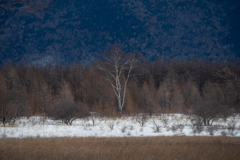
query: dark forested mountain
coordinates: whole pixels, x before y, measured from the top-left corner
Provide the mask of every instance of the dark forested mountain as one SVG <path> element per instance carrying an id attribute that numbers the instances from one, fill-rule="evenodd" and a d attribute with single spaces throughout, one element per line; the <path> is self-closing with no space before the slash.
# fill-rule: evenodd
<path id="1" fill-rule="evenodd" d="M 0 0 L 0 57 L 1 63 L 10 59 L 16 62 L 22 59 L 29 62 L 42 63 L 58 60 L 67 61 L 77 61 L 92 60 L 96 56 L 117 43 L 122 45 L 123 49 L 127 52 L 137 49 L 144 54 L 146 58 L 150 60 L 158 57 L 173 58 L 187 58 L 193 55 L 197 57 L 224 60 L 231 58 L 239 57 L 240 53 L 240 0 L 87 0 L 83 1 L 75 0 L 70 0 L 66 1 L 60 0 Z"/>

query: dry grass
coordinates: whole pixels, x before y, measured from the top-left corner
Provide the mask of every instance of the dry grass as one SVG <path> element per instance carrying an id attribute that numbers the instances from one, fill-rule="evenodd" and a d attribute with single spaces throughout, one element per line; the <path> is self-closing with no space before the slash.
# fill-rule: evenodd
<path id="1" fill-rule="evenodd" d="M 225 159 L 238 160 L 240 159 L 240 138 L 222 137 L 148 137 L 144 138 L 42 138 L 6 139 L 0 139 L 0 160 L 21 159 L 59 159 L 57 160 L 66 159 L 66 160 L 73 159 L 104 159 L 115 160 L 113 159 L 121 160 L 134 159 L 138 160 L 143 159 L 145 160 L 150 159 L 165 159 L 169 160 L 173 159 L 184 160 L 206 159 L 217 160 Z"/>

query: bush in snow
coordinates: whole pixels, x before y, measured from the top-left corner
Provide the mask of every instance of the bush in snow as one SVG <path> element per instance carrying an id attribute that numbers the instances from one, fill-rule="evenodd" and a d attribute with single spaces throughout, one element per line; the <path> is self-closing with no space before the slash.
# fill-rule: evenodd
<path id="1" fill-rule="evenodd" d="M 108 123 L 109 128 L 112 130 L 114 129 L 114 123 L 115 125 L 114 121 L 110 120 Z"/>
<path id="2" fill-rule="evenodd" d="M 213 122 L 217 116 L 221 115 L 228 116 L 227 114 L 230 109 L 224 103 L 217 100 L 206 100 L 200 103 L 198 103 L 193 107 L 195 108 L 194 113 L 196 116 L 192 118 L 195 118 L 196 123 L 199 123 L 196 125 L 212 125 Z"/>
<path id="3" fill-rule="evenodd" d="M 95 126 L 95 120 L 100 117 L 100 113 L 95 112 L 91 112 L 89 118 L 90 120 L 91 118 L 93 126 Z"/>
<path id="4" fill-rule="evenodd" d="M 137 117 L 136 120 L 140 125 L 142 128 L 144 126 L 147 121 L 147 116 L 143 114 L 143 115 Z"/>
<path id="5" fill-rule="evenodd" d="M 164 129 L 169 123 L 169 117 L 166 115 L 162 115 L 164 116 L 161 116 L 162 121 L 164 124 Z"/>
<path id="6" fill-rule="evenodd" d="M 155 119 L 153 119 L 153 123 L 154 127 L 153 128 L 154 132 L 160 132 L 162 127 L 162 126 L 155 121 Z"/>
<path id="7" fill-rule="evenodd" d="M 83 104 L 79 103 L 78 104 L 70 101 L 62 100 L 64 101 L 61 101 L 55 105 L 51 107 L 48 111 L 48 116 L 54 119 L 55 120 L 62 120 L 62 122 L 68 125 L 72 125 L 72 123 L 75 119 L 80 118 L 82 118 L 86 116 L 89 116 L 89 112 L 88 111 Z"/>
<path id="8" fill-rule="evenodd" d="M 27 94 L 23 91 L 12 90 L 10 91 L 4 91 L 0 90 L 0 120 L 3 124 L 5 126 L 6 124 L 10 124 L 13 125 L 18 117 L 25 116 L 29 116 L 30 114 L 30 110 L 28 107 L 28 103 L 26 95 Z"/>
<path id="9" fill-rule="evenodd" d="M 205 128 L 201 125 L 192 125 L 192 129 L 194 134 L 198 133 L 199 135 L 204 129 Z"/>
<path id="10" fill-rule="evenodd" d="M 127 128 L 126 126 L 123 126 L 122 130 L 121 128 L 122 133 L 126 133 L 125 132 Z"/>
<path id="11" fill-rule="evenodd" d="M 130 126 L 129 129 L 132 130 L 135 128 L 132 126 Z"/>
<path id="12" fill-rule="evenodd" d="M 230 133 L 231 136 L 234 136 L 238 133 L 236 132 L 235 131 L 237 127 L 236 125 L 237 123 L 236 117 L 234 114 L 229 120 L 227 124 L 228 124 L 228 127 L 227 128 Z"/>
<path id="13" fill-rule="evenodd" d="M 214 135 L 214 131 L 217 131 L 219 127 L 220 126 L 214 125 L 212 126 L 207 126 L 207 130 L 206 130 L 209 134 L 209 135 L 213 136 Z"/>

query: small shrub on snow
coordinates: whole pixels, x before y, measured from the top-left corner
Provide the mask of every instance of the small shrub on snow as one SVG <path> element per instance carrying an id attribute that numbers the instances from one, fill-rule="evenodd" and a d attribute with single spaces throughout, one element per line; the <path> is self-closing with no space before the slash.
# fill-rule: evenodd
<path id="1" fill-rule="evenodd" d="M 180 124 L 176 124 L 178 125 L 173 125 L 171 128 L 171 129 L 173 132 L 174 133 L 178 131 L 182 132 L 183 128 L 184 130 L 184 125 Z"/>
<path id="2" fill-rule="evenodd" d="M 174 134 L 177 130 L 177 128 L 174 124 L 171 128 L 171 129 Z"/>
<path id="3" fill-rule="evenodd" d="M 136 120 L 140 125 L 142 128 L 144 126 L 147 121 L 147 117 L 144 115 L 140 115 L 142 116 L 138 116 Z"/>
<path id="4" fill-rule="evenodd" d="M 168 126 L 166 126 L 167 133 L 168 132 L 173 129 L 171 128 L 173 127 Z"/>
<path id="5" fill-rule="evenodd" d="M 114 128 L 114 121 L 109 121 L 108 124 L 109 127 L 112 131 Z"/>
<path id="6" fill-rule="evenodd" d="M 122 130 L 121 128 L 122 133 L 126 133 L 125 132 L 127 128 L 126 126 L 123 126 Z"/>
<path id="7" fill-rule="evenodd" d="M 96 112 L 91 112 L 89 118 L 91 121 L 92 119 L 92 125 L 95 126 L 95 120 L 100 117 L 100 114 Z"/>
<path id="8" fill-rule="evenodd" d="M 174 115 L 174 113 L 171 117 L 171 120 L 176 123 L 178 123 L 184 118 Z"/>
<path id="9" fill-rule="evenodd" d="M 130 126 L 129 129 L 132 130 L 135 128 L 132 126 Z"/>
<path id="10" fill-rule="evenodd" d="M 82 118 L 88 116 L 89 114 L 89 113 L 85 105 L 81 103 L 77 103 L 70 101 L 66 100 L 62 100 L 53 106 L 49 108 L 47 112 L 48 112 L 48 116 L 54 119 L 55 120 L 62 120 L 62 122 L 68 125 L 72 125 L 72 122 L 78 118 Z"/>
<path id="11" fill-rule="evenodd" d="M 180 124 L 176 124 L 178 125 L 173 125 L 171 129 L 172 129 L 173 132 L 179 131 L 182 132 L 184 128 L 184 125 Z"/>
<path id="12" fill-rule="evenodd" d="M 153 128 L 154 132 L 160 132 L 161 130 L 162 125 L 161 127 L 158 123 L 157 124 L 153 118 L 153 122 L 154 126 Z"/>
<path id="13" fill-rule="evenodd" d="M 190 120 L 193 126 L 202 126 L 202 119 L 201 118 L 197 116 L 192 116 L 194 117 L 190 117 Z"/>
<path id="14" fill-rule="evenodd" d="M 163 125 L 164 123 L 164 129 L 169 123 L 169 117 L 165 115 L 161 117 L 162 119 Z"/>
<path id="15" fill-rule="evenodd" d="M 179 130 L 182 132 L 185 126 L 183 124 L 179 124 L 177 125 Z"/>
<path id="16" fill-rule="evenodd" d="M 41 118 L 40 116 L 40 123 L 44 124 L 46 122 L 47 118 L 46 116 L 42 116 Z"/>
<path id="17" fill-rule="evenodd" d="M 235 136 L 237 133 L 236 131 L 235 133 L 237 121 L 235 117 L 236 116 L 232 116 L 228 122 L 228 127 L 227 128 L 230 133 L 231 136 Z"/>
<path id="18" fill-rule="evenodd" d="M 205 128 L 201 125 L 193 125 L 192 128 L 194 134 L 198 133 L 199 135 L 204 129 Z"/>
<path id="19" fill-rule="evenodd" d="M 222 131 L 221 134 L 222 136 L 226 136 L 228 134 L 224 131 Z"/>
<path id="20" fill-rule="evenodd" d="M 30 117 L 28 121 L 28 123 L 34 126 L 35 125 L 39 122 L 37 118 L 36 120 L 36 117 Z"/>
<path id="21" fill-rule="evenodd" d="M 218 128 L 217 126 L 207 126 L 207 127 L 206 131 L 210 134 L 209 135 L 213 136 L 214 135 L 214 131 L 219 129 Z"/>

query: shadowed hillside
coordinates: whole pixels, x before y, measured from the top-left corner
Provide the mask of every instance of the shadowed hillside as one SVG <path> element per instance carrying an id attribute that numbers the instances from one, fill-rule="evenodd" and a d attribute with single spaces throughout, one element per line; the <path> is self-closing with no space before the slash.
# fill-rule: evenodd
<path id="1" fill-rule="evenodd" d="M 168 0 L 126 0 L 122 1 L 116 0 L 109 0 L 101 1 L 97 0 L 83 1 L 72 0 L 66 1 L 60 1 L 43 0 L 40 2 L 35 0 L 31 1 L 0 1 L 0 55 L 1 63 L 9 59 L 16 61 L 23 59 L 29 62 L 41 63 L 52 62 L 57 60 L 66 61 L 80 61 L 91 60 L 100 53 L 104 51 L 114 44 L 121 44 L 126 52 L 137 49 L 144 54 L 147 59 L 151 60 L 157 57 L 176 58 L 188 58 L 192 55 L 198 57 L 224 60 L 228 57 L 235 57 L 239 56 L 239 21 L 238 14 L 240 7 L 239 1 L 229 1 L 187 0 L 172 1 Z"/>

